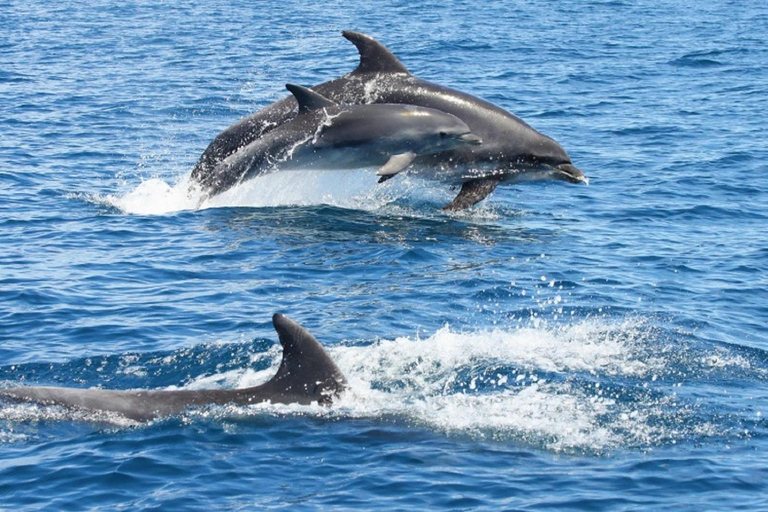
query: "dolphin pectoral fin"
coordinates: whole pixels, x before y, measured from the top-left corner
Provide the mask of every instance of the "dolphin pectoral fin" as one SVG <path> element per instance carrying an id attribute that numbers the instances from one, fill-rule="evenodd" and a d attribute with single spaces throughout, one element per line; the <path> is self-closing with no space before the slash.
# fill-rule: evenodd
<path id="1" fill-rule="evenodd" d="M 459 211 L 470 207 L 481 201 L 494 191 L 498 184 L 502 181 L 501 177 L 487 177 L 471 180 L 463 183 L 460 192 L 449 204 L 446 205 L 441 209 L 451 211 Z"/>
<path id="2" fill-rule="evenodd" d="M 403 153 L 391 156 L 387 162 L 377 170 L 376 175 L 381 177 L 378 182 L 381 183 L 393 177 L 404 169 L 409 165 L 410 165 L 416 156 L 416 154 L 412 152 Z"/>
<path id="3" fill-rule="evenodd" d="M 356 46 L 360 55 L 360 64 L 353 73 L 404 73 L 409 74 L 408 70 L 394 54 L 382 44 L 373 38 L 362 33 L 351 31 L 343 31 L 342 35 Z"/>

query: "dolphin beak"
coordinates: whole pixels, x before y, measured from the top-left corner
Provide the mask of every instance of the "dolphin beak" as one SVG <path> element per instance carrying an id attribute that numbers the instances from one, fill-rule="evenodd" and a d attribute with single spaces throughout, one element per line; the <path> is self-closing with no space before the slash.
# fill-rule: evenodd
<path id="1" fill-rule="evenodd" d="M 587 184 L 590 182 L 583 173 L 583 172 L 573 165 L 568 163 L 555 166 L 555 168 L 561 175 L 561 179 L 562 179 L 571 183 L 579 183 L 583 182 Z"/>
<path id="2" fill-rule="evenodd" d="M 471 145 L 482 145 L 482 139 L 476 135 L 471 133 L 467 133 L 458 137 L 458 140 Z"/>

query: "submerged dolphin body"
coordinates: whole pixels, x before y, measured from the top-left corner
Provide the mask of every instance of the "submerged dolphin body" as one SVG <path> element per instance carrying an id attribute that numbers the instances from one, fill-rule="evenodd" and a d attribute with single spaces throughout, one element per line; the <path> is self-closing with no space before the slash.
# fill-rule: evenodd
<path id="1" fill-rule="evenodd" d="M 294 403 L 307 405 L 315 402 L 329 406 L 347 387 L 346 379 L 315 338 L 305 329 L 283 315 L 274 314 L 273 323 L 283 348 L 283 358 L 277 373 L 266 383 L 250 388 L 227 390 L 172 390 L 126 391 L 53 387 L 19 387 L 0 390 L 0 397 L 9 398 L 16 401 L 34 402 L 46 405 L 58 405 L 88 411 L 114 412 L 137 421 L 145 421 L 164 416 L 176 414 L 189 407 L 217 404 L 234 404 L 245 405 L 267 402 L 287 404 Z"/>
<path id="2" fill-rule="evenodd" d="M 376 166 L 383 180 L 390 178 L 406 167 L 418 156 L 452 149 L 464 145 L 481 143 L 479 138 L 471 134 L 467 125 L 455 116 L 438 110 L 410 105 L 340 105 L 309 89 L 295 85 L 286 84 L 299 106 L 297 116 L 283 123 L 231 154 L 207 172 L 194 175 L 196 181 L 208 196 L 223 192 L 235 185 L 265 172 L 277 170 L 322 170 L 353 169 Z"/>
<path id="3" fill-rule="evenodd" d="M 355 44 L 360 54 L 360 64 L 353 72 L 336 79 L 316 85 L 312 89 L 333 101 L 345 104 L 400 103 L 432 108 L 455 115 L 468 125 L 472 133 L 482 139 L 482 145 L 458 147 L 452 150 L 416 157 L 412 169 L 430 178 L 462 186 L 458 196 L 444 208 L 454 210 L 464 209 L 484 199 L 498 184 L 550 179 L 576 183 L 586 181 L 582 172 L 574 166 L 568 154 L 557 142 L 535 130 L 519 118 L 492 104 L 471 95 L 417 78 L 381 43 L 363 33 L 344 31 L 343 36 Z M 274 103 L 236 123 L 219 134 L 200 157 L 192 172 L 193 179 L 202 180 L 230 155 L 296 116 L 296 101 L 289 97 Z"/>

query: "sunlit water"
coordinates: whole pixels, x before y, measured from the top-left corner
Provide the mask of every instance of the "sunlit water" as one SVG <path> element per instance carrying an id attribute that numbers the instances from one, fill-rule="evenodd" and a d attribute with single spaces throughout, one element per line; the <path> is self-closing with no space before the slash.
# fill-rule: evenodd
<path id="1" fill-rule="evenodd" d="M 124 389 L 245 387 L 261 383 L 276 371 L 281 355 L 269 318 L 277 310 L 302 323 L 323 342 L 350 382 L 351 390 L 332 406 L 208 407 L 141 425 L 113 415 L 0 402 L 0 504 L 10 509 L 164 508 L 168 510 L 277 507 L 288 509 L 659 509 L 766 508 L 768 383 L 768 136 L 764 127 L 768 103 L 768 9 L 763 4 L 579 2 L 467 5 L 458 2 L 382 4 L 76 4 L 10 4 L 0 17 L 0 98 L 0 386 L 43 384 Z M 356 49 L 338 34 L 344 28 L 367 32 L 385 42 L 416 75 L 484 97 L 514 112 L 562 143 L 592 184 L 537 183 L 498 189 L 489 200 L 470 211 L 447 215 L 439 210 L 457 191 L 404 174 L 379 186 L 373 171 L 285 172 L 262 176 L 204 202 L 189 185 L 189 170 L 212 137 L 237 119 L 283 96 L 286 81 L 310 85 L 344 74 L 357 65 Z"/>

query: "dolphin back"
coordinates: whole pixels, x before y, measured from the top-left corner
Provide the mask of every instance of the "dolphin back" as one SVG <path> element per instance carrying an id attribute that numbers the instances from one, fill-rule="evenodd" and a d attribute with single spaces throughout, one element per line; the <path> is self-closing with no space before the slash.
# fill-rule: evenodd
<path id="1" fill-rule="evenodd" d="M 276 375 L 264 384 L 249 388 L 229 390 L 210 389 L 206 390 L 152 390 L 130 391 L 57 387 L 23 387 L 0 389 L 0 397 L 18 401 L 60 406 L 87 411 L 115 413 L 137 421 L 144 421 L 181 412 L 189 407 L 231 403 L 245 405 L 269 401 L 273 403 L 297 403 L 305 405 L 315 402 L 329 406 L 347 387 L 347 380 L 316 339 L 305 329 L 283 315 L 275 314 L 272 320 L 283 347 L 283 358 Z"/>

